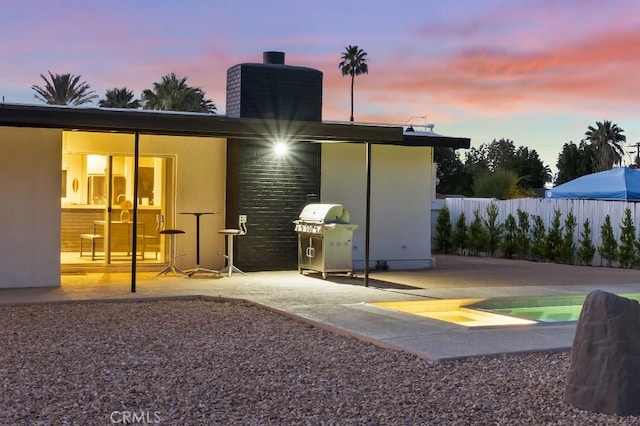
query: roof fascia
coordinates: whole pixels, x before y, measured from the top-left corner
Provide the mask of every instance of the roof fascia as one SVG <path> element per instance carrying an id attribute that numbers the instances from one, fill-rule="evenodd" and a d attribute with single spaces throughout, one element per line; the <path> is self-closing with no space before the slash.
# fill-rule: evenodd
<path id="1" fill-rule="evenodd" d="M 198 136 L 247 139 L 299 140 L 317 142 L 344 142 L 426 147 L 470 148 L 470 138 L 453 138 L 442 136 L 423 136 L 403 134 L 403 128 L 399 126 L 364 124 L 293 121 L 246 118 L 236 118 L 212 114 L 172 112 L 162 111 L 94 108 L 42 105 L 10 104 L 0 103 L 0 126 L 47 128 L 58 128 L 72 130 L 153 134 L 183 136 Z"/>

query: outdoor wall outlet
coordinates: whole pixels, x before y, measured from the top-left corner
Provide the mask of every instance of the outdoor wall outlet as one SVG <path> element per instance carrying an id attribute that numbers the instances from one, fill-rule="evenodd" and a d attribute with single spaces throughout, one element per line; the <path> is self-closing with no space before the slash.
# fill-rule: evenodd
<path id="1" fill-rule="evenodd" d="M 247 222 L 247 215 L 239 215 L 239 223 L 242 224 L 246 224 Z"/>

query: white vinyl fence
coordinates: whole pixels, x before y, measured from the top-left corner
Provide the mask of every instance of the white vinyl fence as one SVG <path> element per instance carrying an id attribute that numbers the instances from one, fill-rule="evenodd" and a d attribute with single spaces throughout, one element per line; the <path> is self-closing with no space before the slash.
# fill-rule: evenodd
<path id="1" fill-rule="evenodd" d="M 450 209 L 452 227 L 454 227 L 461 213 L 464 213 L 468 224 L 473 220 L 476 209 L 482 218 L 487 219 L 487 206 L 492 203 L 496 204 L 498 208 L 498 223 L 503 223 L 510 213 L 518 220 L 517 210 L 519 209 L 529 214 L 529 223 L 533 228 L 533 216 L 539 215 L 544 222 L 547 232 L 551 226 L 555 210 L 562 212 L 561 221 L 562 226 L 568 213 L 572 212 L 576 219 L 577 225 L 573 240 L 578 245 L 584 222 L 588 217 L 590 223 L 592 244 L 597 248 L 601 243 L 601 227 L 606 216 L 609 214 L 615 237 L 620 238 L 620 226 L 624 217 L 624 212 L 628 207 L 631 211 L 637 234 L 640 229 L 640 203 L 621 201 L 580 200 L 536 198 L 528 198 L 505 200 L 466 198 L 448 198 L 442 203 L 434 204 L 434 209 L 432 213 L 432 235 L 435 236 L 435 218 L 444 204 Z M 601 264 L 601 259 L 597 251 L 593 261 L 594 266 Z"/>

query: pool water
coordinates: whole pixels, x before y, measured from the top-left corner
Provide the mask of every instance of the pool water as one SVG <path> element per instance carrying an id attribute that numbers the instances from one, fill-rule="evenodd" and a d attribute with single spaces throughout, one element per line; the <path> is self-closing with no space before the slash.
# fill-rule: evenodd
<path id="1" fill-rule="evenodd" d="M 519 297 L 484 299 L 446 299 L 388 302 L 377 302 L 371 304 L 384 308 L 468 327 L 485 327 L 526 325 L 542 323 L 549 323 L 574 322 L 578 320 L 586 295 L 572 296 Z M 620 294 L 621 297 L 640 301 L 640 293 Z"/>
<path id="2" fill-rule="evenodd" d="M 534 321 L 524 319 L 513 316 L 509 316 L 475 309 L 470 309 L 466 307 L 475 303 L 483 301 L 485 299 L 437 299 L 433 300 L 421 300 L 405 301 L 383 302 L 374 302 L 370 304 L 386 309 L 428 318 L 467 327 L 490 327 L 510 325 L 519 325 L 534 324 Z"/>
<path id="3" fill-rule="evenodd" d="M 577 321 L 579 317 L 582 307 L 582 305 L 565 305 L 563 306 L 555 306 L 512 308 L 492 309 L 488 311 L 491 312 L 533 320 L 539 322 L 554 322 Z"/>
<path id="4" fill-rule="evenodd" d="M 483 311 L 546 323 L 578 321 L 586 296 L 546 296 L 544 297 L 526 297 L 489 299 L 467 306 L 467 308 L 477 309 Z M 619 296 L 640 301 L 640 293 L 633 293 L 629 294 L 622 294 Z"/>

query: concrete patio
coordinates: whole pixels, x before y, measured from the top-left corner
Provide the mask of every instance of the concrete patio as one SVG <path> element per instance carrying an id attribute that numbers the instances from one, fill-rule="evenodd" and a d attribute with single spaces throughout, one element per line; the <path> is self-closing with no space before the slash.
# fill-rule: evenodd
<path id="1" fill-rule="evenodd" d="M 157 277 L 155 272 L 138 272 L 136 292 L 132 294 L 129 273 L 102 273 L 81 271 L 62 275 L 62 287 L 56 288 L 0 289 L 0 305 L 9 305 L 97 300 L 140 300 L 173 297 L 207 296 L 247 300 L 324 328 L 383 346 L 405 351 L 426 359 L 441 360 L 494 354 L 539 351 L 561 351 L 570 350 L 576 323 L 549 323 L 519 326 L 471 328 L 373 306 L 372 302 L 439 299 L 564 295 L 584 295 L 596 289 L 619 293 L 640 292 L 640 271 L 634 270 L 574 266 L 445 255 L 437 257 L 437 268 L 429 270 L 371 272 L 369 286 L 365 288 L 361 274 L 356 278 L 333 276 L 324 281 L 317 275 L 301 275 L 296 271 L 258 272 L 221 277 L 203 274 L 191 278 L 168 276 Z"/>

